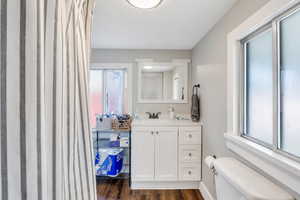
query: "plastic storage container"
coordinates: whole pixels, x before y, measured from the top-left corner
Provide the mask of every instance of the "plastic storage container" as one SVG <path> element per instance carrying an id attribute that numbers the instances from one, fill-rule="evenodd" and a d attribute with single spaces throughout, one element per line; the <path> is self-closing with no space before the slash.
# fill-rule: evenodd
<path id="1" fill-rule="evenodd" d="M 112 118 L 110 116 L 102 115 L 97 115 L 96 118 L 96 129 L 101 130 L 111 130 L 112 128 Z"/>
<path id="2" fill-rule="evenodd" d="M 96 175 L 99 176 L 107 176 L 114 177 L 118 176 L 121 172 L 123 167 L 123 157 L 124 157 L 123 153 L 123 149 L 99 149 L 96 153 L 95 165 L 96 171 Z"/>

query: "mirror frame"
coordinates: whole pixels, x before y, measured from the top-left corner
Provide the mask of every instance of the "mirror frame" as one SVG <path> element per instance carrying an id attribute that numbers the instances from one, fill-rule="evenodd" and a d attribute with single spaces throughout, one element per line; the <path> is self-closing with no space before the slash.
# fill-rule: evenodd
<path id="1" fill-rule="evenodd" d="M 170 62 L 155 62 L 151 59 L 137 59 L 136 62 L 137 62 L 138 70 L 138 92 L 137 99 L 138 103 L 145 104 L 188 104 L 189 100 L 189 82 L 190 74 L 189 65 L 191 61 L 192 60 L 186 59 L 175 59 Z M 158 65 L 165 66 L 173 66 L 184 67 L 187 69 L 186 72 L 186 79 L 184 84 L 186 89 L 184 91 L 184 96 L 187 97 L 183 100 L 172 100 L 168 99 L 156 100 L 152 100 L 142 99 L 141 95 L 142 93 L 142 70 L 145 65 L 149 65 L 158 66 Z"/>

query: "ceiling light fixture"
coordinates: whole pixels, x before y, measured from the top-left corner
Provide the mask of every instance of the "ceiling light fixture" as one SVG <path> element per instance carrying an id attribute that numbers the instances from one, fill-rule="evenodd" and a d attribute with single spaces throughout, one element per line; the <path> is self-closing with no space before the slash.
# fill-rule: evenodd
<path id="1" fill-rule="evenodd" d="M 161 4 L 162 0 L 127 0 L 131 5 L 137 8 L 148 9 L 154 8 L 159 6 Z"/>
<path id="2" fill-rule="evenodd" d="M 143 68 L 148 70 L 154 68 L 151 66 L 143 66 L 145 67 Z"/>

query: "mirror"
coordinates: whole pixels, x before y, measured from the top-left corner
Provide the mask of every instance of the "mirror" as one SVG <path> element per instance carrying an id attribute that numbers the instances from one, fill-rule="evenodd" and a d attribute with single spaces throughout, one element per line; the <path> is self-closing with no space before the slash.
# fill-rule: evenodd
<path id="1" fill-rule="evenodd" d="M 179 62 L 165 63 L 143 62 L 139 62 L 139 103 L 187 103 L 188 95 L 188 62 Z"/>

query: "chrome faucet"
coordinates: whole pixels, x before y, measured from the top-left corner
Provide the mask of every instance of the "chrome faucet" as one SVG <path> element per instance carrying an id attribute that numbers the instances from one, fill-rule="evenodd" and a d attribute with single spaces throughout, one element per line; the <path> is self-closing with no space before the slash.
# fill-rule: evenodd
<path id="1" fill-rule="evenodd" d="M 159 114 L 160 116 L 161 112 L 154 113 L 146 112 L 146 114 L 148 114 L 149 119 L 159 119 Z"/>

